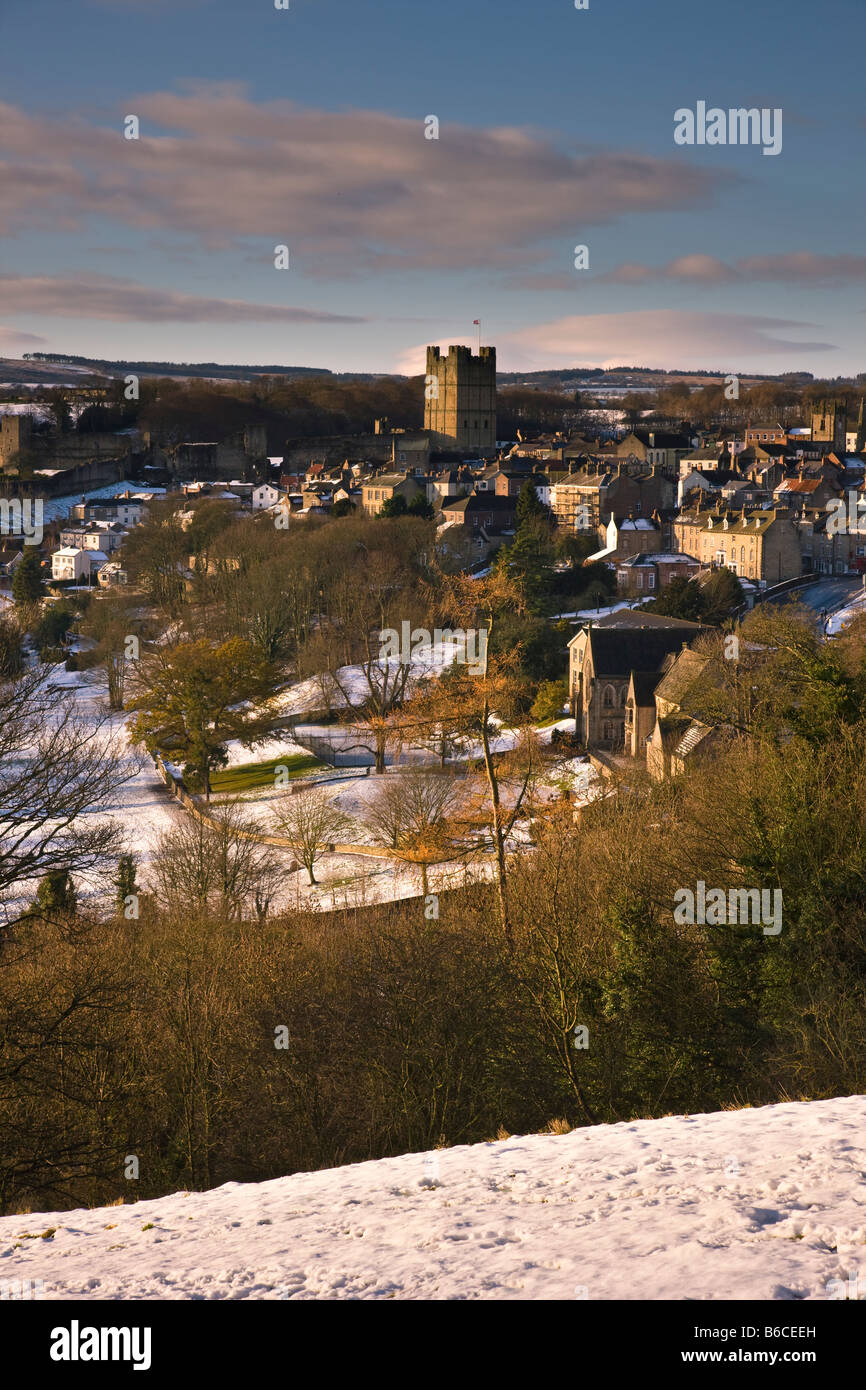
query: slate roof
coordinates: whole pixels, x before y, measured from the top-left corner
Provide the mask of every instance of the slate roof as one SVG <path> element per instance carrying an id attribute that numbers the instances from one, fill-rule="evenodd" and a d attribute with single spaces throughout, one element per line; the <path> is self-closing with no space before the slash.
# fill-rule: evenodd
<path id="1" fill-rule="evenodd" d="M 633 671 L 631 677 L 631 685 L 634 691 L 635 703 L 637 707 L 649 707 L 654 705 L 654 691 L 659 678 L 657 671 L 646 672 L 640 671 Z"/>
<path id="2" fill-rule="evenodd" d="M 604 628 L 593 626 L 589 633 L 589 643 L 596 680 L 611 677 L 626 678 L 632 671 L 658 672 L 667 656 L 679 650 L 688 638 L 680 628 Z M 691 636 L 701 631 L 699 625 L 691 625 Z"/>
<path id="3" fill-rule="evenodd" d="M 679 706 L 689 689 L 703 672 L 708 660 L 707 656 L 687 648 L 677 656 L 663 675 L 656 688 L 658 697 L 673 705 Z"/>

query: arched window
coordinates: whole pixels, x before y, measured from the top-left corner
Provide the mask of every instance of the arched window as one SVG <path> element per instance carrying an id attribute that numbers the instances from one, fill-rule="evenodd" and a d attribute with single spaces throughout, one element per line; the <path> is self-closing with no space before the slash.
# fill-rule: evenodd
<path id="1" fill-rule="evenodd" d="M 604 687 L 602 699 L 603 707 L 612 709 L 616 707 L 616 696 L 614 687 L 611 684 Z"/>

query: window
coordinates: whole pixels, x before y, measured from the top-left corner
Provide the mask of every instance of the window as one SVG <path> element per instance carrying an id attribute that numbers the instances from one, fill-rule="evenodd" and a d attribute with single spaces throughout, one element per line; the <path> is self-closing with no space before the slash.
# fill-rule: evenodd
<path id="1" fill-rule="evenodd" d="M 602 700 L 604 708 L 611 709 L 615 708 L 616 702 L 616 697 L 613 685 L 608 685 L 604 688 Z"/>

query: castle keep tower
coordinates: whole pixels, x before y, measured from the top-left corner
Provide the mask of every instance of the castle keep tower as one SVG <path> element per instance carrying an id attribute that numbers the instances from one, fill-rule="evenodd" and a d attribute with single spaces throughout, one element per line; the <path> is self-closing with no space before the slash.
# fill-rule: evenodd
<path id="1" fill-rule="evenodd" d="M 496 349 L 484 345 L 476 357 L 467 346 L 449 346 L 447 357 L 442 356 L 438 346 L 427 346 L 424 428 L 453 437 L 461 448 L 475 452 L 494 450 L 496 438 Z"/>

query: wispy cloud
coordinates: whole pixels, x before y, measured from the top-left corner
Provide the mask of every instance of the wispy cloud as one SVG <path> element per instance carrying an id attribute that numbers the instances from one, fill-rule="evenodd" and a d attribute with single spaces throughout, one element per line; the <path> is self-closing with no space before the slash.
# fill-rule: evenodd
<path id="1" fill-rule="evenodd" d="M 708 284 L 772 282 L 807 284 L 824 287 L 866 281 L 866 255 L 830 255 L 800 251 L 746 257 L 729 264 L 713 256 L 701 253 L 683 256 L 661 266 L 627 263 L 599 277 L 603 282 L 637 284 L 661 281 L 683 281 L 695 284 Z"/>
<path id="2" fill-rule="evenodd" d="M 35 334 L 24 332 L 12 327 L 6 327 L 0 324 L 0 352 L 9 356 L 15 356 L 23 352 L 42 347 L 47 343 L 47 339 Z"/>
<path id="3" fill-rule="evenodd" d="M 197 296 L 181 292 L 159 290 L 111 275 L 32 276 L 0 275 L 0 301 L 6 314 L 27 314 L 120 321 L 208 323 L 275 322 L 302 324 L 343 324 L 365 322 L 362 318 L 291 306 Z"/>
<path id="4" fill-rule="evenodd" d="M 568 316 L 497 336 L 498 360 L 502 369 L 523 370 L 573 364 L 591 366 L 642 365 L 661 368 L 691 366 L 709 370 L 736 366 L 745 358 L 786 359 L 794 357 L 804 360 L 808 354 L 833 350 L 833 343 L 796 337 L 799 331 L 813 329 L 814 325 L 798 321 L 743 314 L 690 312 L 670 310 L 650 310 L 633 312 Z"/>
<path id="5" fill-rule="evenodd" d="M 625 151 L 562 150 L 544 133 L 515 128 L 478 129 L 442 121 L 439 140 L 425 140 L 424 121 L 369 111 L 332 112 L 302 108 L 288 101 L 252 102 L 239 85 L 223 83 L 131 96 L 113 129 L 83 121 L 34 116 L 0 102 L 0 145 L 4 200 L 1 229 L 8 234 L 30 227 L 70 228 L 101 218 L 144 229 L 172 229 L 211 247 L 227 247 L 246 237 L 290 244 L 307 273 L 336 278 L 372 268 L 448 268 L 501 266 L 528 271 L 546 259 L 539 247 L 544 238 L 636 213 L 706 206 L 735 176 L 684 162 Z M 141 139 L 126 141 L 122 135 L 122 117 L 128 113 L 140 117 Z"/>

